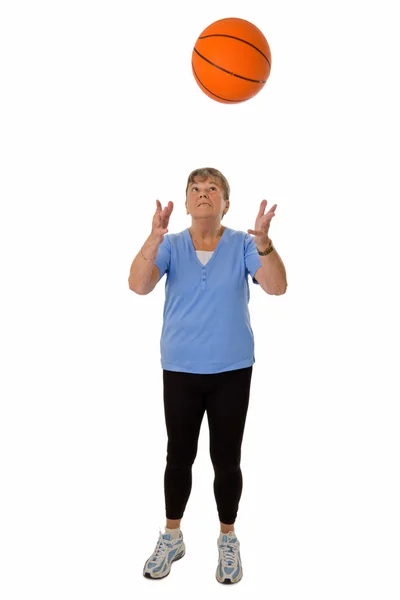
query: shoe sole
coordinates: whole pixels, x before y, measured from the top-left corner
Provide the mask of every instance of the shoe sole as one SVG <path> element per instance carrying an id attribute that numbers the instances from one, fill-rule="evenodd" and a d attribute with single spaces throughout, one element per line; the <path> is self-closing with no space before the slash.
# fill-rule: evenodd
<path id="1" fill-rule="evenodd" d="M 179 560 L 184 557 L 185 553 L 185 548 L 175 556 L 170 563 L 168 572 L 164 575 L 157 577 L 152 576 L 149 572 L 145 572 L 143 573 L 144 577 L 149 578 L 147 579 L 157 580 L 162 579 L 166 577 L 170 574 L 172 563 Z M 147 563 L 147 561 L 146 560 L 145 567 Z"/>

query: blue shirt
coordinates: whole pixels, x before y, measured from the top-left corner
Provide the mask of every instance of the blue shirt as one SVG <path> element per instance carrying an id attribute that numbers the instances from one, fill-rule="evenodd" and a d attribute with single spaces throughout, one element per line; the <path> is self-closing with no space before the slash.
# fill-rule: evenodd
<path id="1" fill-rule="evenodd" d="M 248 307 L 250 297 L 248 273 L 256 285 L 254 275 L 262 265 L 252 235 L 225 227 L 215 251 L 208 253 L 211 257 L 203 265 L 200 259 L 205 253 L 196 251 L 188 229 L 176 234 L 166 234 L 160 246 L 154 263 L 160 271 L 160 277 L 167 273 L 165 289 L 166 293 L 163 316 L 163 323 L 160 346 L 162 369 L 190 373 L 210 374 L 248 367 L 255 363 L 254 348 L 254 339 Z"/>

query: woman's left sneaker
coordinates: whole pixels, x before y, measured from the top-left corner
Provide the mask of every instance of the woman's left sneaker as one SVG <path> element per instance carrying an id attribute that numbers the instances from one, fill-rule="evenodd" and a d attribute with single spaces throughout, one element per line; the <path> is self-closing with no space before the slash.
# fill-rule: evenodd
<path id="1" fill-rule="evenodd" d="M 219 561 L 216 573 L 216 578 L 218 582 L 226 584 L 236 583 L 240 581 L 243 575 L 243 571 L 240 554 L 240 544 L 234 532 L 230 532 L 227 534 L 221 534 L 217 541 L 219 553 Z"/>

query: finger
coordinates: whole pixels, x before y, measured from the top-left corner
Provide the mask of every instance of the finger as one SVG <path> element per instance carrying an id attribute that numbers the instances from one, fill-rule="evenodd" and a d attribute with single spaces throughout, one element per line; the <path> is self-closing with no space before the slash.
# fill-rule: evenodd
<path id="1" fill-rule="evenodd" d="M 258 212 L 258 217 L 260 217 L 264 215 L 264 212 L 267 205 L 267 200 L 263 199 L 260 205 L 259 214 Z"/>
<path id="2" fill-rule="evenodd" d="M 264 227 L 270 223 L 272 219 L 275 215 L 276 214 L 270 214 L 266 220 L 262 222 L 260 226 L 263 227 Z"/>
<path id="3" fill-rule="evenodd" d="M 164 215 L 169 214 L 170 210 L 170 201 L 164 208 L 162 212 L 163 214 Z"/>
<path id="4" fill-rule="evenodd" d="M 275 213 L 267 213 L 265 216 L 264 220 L 261 221 L 260 226 L 262 227 L 266 224 L 270 222 L 275 215 Z"/>

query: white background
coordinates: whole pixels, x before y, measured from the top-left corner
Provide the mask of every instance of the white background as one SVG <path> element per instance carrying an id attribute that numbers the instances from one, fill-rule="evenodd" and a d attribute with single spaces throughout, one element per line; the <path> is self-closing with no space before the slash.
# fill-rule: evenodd
<path id="1" fill-rule="evenodd" d="M 212 165 L 224 173 L 231 185 L 231 206 L 224 225 L 244 231 L 253 227 L 261 200 L 279 204 L 269 233 L 285 264 L 289 283 L 287 294 L 274 298 L 251 284 L 250 310 L 256 347 L 250 405 L 242 451 L 243 491 L 236 528 L 240 542 L 245 578 L 228 593 L 242 597 L 250 590 L 271 600 L 301 598 L 399 600 L 399 416 L 398 229 L 396 217 L 399 201 L 399 37 L 393 2 L 270 0 L 181 2 L 75 1 L 4 1 L 0 9 L 1 380 L 0 451 L 1 593 L 3 600 L 25 599 L 184 597 L 197 593 L 216 599 L 224 591 L 215 579 L 219 525 L 212 488 L 213 472 L 208 452 L 208 427 L 204 418 L 193 475 L 193 489 L 182 524 L 188 553 L 163 582 L 155 583 L 142 577 L 142 569 L 165 523 L 163 488 L 166 448 L 159 342 L 161 333 L 165 277 L 150 296 L 138 296 L 127 288 L 130 265 L 150 231 L 157 200 L 176 204 L 168 227 L 171 234 L 191 225 L 184 206 L 187 175 L 195 168 Z M 195 83 L 190 66 L 192 48 L 200 32 L 215 20 L 233 16 L 249 20 L 262 30 L 272 49 L 272 71 L 264 89 L 249 102 L 228 106 L 209 99 Z"/>

